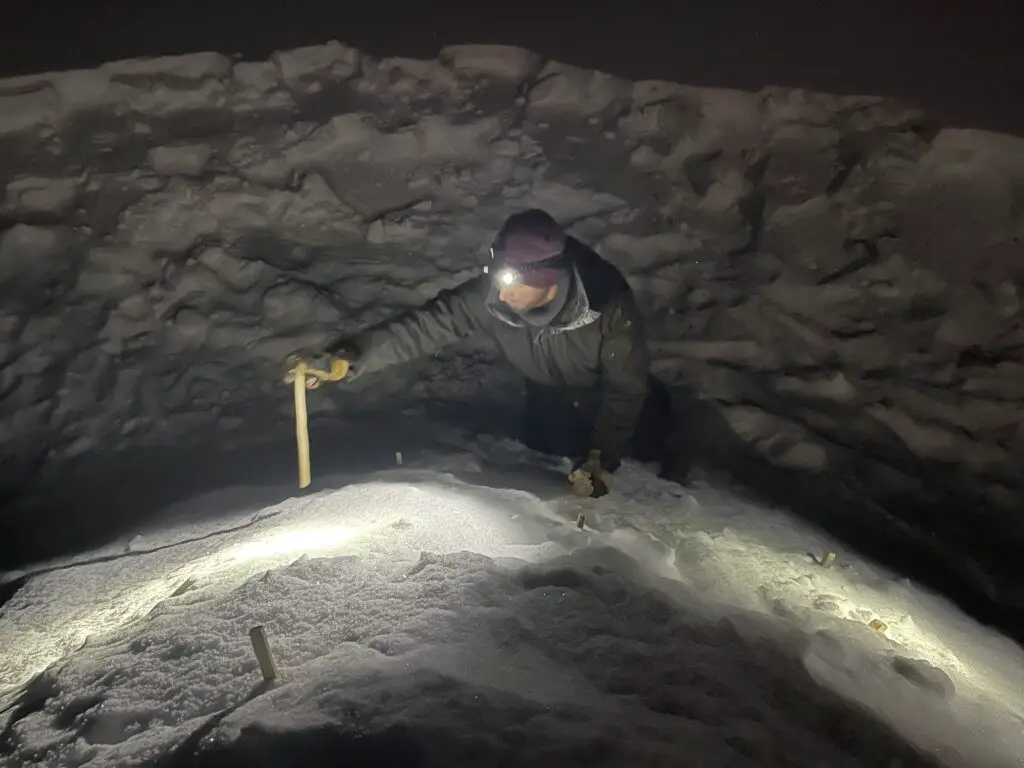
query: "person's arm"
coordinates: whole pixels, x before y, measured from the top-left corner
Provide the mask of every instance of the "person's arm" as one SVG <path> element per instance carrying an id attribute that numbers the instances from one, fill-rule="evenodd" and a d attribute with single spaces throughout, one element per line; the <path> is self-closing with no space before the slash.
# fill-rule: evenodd
<path id="1" fill-rule="evenodd" d="M 601 465 L 612 472 L 616 469 L 627 451 L 645 402 L 648 386 L 650 358 L 642 316 L 630 291 L 626 291 L 613 300 L 605 310 L 601 319 L 603 335 L 601 354 L 601 399 L 592 434 L 591 449 L 601 451 Z"/>
<path id="2" fill-rule="evenodd" d="M 365 330 L 350 340 L 343 341 L 337 352 L 342 357 L 347 351 L 356 352 L 349 379 L 432 354 L 437 350 L 483 330 L 486 319 L 485 299 L 489 277 L 483 274 L 452 289 L 444 290 L 422 306 Z"/>

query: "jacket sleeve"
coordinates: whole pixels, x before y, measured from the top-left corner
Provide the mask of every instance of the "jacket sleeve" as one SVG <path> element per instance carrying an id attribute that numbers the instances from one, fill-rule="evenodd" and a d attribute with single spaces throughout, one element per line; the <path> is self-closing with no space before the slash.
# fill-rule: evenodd
<path id="1" fill-rule="evenodd" d="M 356 355 L 352 370 L 353 378 L 430 355 L 447 345 L 455 343 L 484 329 L 487 317 L 484 302 L 487 285 L 487 275 L 471 279 L 453 289 L 446 289 L 422 306 L 367 329 L 344 345 L 353 348 Z"/>
<path id="2" fill-rule="evenodd" d="M 614 471 L 626 453 L 644 405 L 648 389 L 650 359 L 642 316 L 631 293 L 627 291 L 610 303 L 602 315 L 601 382 L 600 401 L 592 435 L 592 447 L 601 451 L 602 465 Z"/>

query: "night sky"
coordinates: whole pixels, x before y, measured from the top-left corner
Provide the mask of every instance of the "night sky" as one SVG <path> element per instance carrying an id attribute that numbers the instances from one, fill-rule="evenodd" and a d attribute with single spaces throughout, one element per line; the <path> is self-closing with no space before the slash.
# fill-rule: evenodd
<path id="1" fill-rule="evenodd" d="M 6 2 L 0 14 L 0 74 L 93 66 L 117 58 L 210 49 L 264 59 L 271 51 L 337 39 L 371 53 L 432 57 L 445 45 L 464 42 L 503 43 L 524 46 L 560 60 L 628 76 L 672 79 L 692 84 L 756 89 L 768 84 L 800 86 L 840 93 L 867 93 L 903 97 L 926 108 L 946 123 L 1024 134 L 1024 0 L 681 0 L 610 2 L 574 0 L 531 2 L 397 0 L 393 3 L 295 0 L 241 2 L 141 0 L 73 1 L 32 0 L 24 3 Z"/>

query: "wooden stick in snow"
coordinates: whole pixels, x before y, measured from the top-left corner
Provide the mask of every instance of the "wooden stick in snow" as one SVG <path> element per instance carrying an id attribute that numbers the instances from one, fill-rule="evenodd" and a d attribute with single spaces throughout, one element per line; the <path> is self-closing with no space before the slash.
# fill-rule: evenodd
<path id="1" fill-rule="evenodd" d="M 264 681 L 270 681 L 277 678 L 277 670 L 276 663 L 272 655 L 263 625 L 258 625 L 253 627 L 249 631 L 250 638 Z"/>
<path id="2" fill-rule="evenodd" d="M 309 449 L 308 421 L 306 395 L 306 363 L 299 363 L 295 371 L 294 386 L 295 416 L 299 474 L 299 488 L 306 488 L 311 482 L 311 474 Z"/>

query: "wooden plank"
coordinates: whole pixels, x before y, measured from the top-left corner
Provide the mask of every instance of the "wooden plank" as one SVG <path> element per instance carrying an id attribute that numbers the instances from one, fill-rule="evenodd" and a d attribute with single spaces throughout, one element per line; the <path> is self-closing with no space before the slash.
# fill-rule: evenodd
<path id="1" fill-rule="evenodd" d="M 300 363 L 295 370 L 294 389 L 296 436 L 297 442 L 299 479 L 299 488 L 305 488 L 311 484 L 311 471 L 309 450 L 308 417 L 306 397 L 306 363 Z"/>

